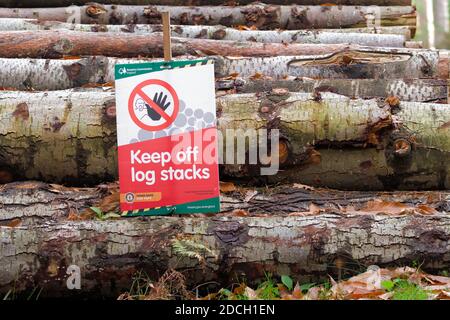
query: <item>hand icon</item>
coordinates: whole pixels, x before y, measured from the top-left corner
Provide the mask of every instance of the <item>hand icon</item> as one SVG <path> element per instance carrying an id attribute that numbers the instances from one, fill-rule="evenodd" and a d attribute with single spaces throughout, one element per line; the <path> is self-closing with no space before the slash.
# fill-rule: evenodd
<path id="1" fill-rule="evenodd" d="M 156 104 L 164 111 L 169 107 L 171 103 L 169 102 L 166 103 L 167 97 L 167 95 L 164 95 L 161 91 L 158 96 L 158 93 L 155 93 L 153 100 L 154 103 Z M 149 104 L 145 103 L 146 109 L 147 109 L 147 113 L 150 118 L 155 121 L 160 120 L 161 116 L 158 112 L 153 109 Z"/>

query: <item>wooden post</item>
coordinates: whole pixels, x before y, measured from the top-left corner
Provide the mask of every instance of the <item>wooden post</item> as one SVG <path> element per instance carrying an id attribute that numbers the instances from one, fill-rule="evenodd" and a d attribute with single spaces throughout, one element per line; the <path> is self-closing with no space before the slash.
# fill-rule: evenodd
<path id="1" fill-rule="evenodd" d="M 168 62 L 172 60 L 171 42 L 171 38 L 170 17 L 170 12 L 162 12 L 163 35 L 163 40 L 164 56 L 164 60 Z"/>

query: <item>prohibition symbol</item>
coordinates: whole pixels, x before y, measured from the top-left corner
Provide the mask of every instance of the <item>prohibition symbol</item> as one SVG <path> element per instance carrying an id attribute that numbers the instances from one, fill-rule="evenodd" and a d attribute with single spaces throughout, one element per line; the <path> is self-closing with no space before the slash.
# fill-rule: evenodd
<path id="1" fill-rule="evenodd" d="M 133 89 L 128 100 L 128 110 L 133 122 L 141 128 L 148 131 L 157 131 L 165 129 L 172 124 L 178 115 L 179 107 L 179 99 L 173 87 L 168 83 L 162 80 L 156 79 L 151 79 L 142 82 Z M 154 92 L 157 89 L 153 99 L 143 91 L 151 86 Z M 171 108 L 172 112 L 168 112 Z M 166 92 L 169 94 L 164 94 Z"/>

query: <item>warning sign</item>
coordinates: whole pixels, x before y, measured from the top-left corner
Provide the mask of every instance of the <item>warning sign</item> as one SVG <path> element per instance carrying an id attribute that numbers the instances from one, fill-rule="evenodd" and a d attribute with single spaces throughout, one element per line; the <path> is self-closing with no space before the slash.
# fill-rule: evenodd
<path id="1" fill-rule="evenodd" d="M 156 131 L 164 129 L 170 126 L 177 117 L 179 108 L 179 102 L 177 94 L 171 85 L 164 81 L 157 79 L 149 79 L 151 80 L 146 80 L 137 85 L 130 94 L 128 105 L 130 115 L 136 124 L 143 129 L 150 131 Z M 143 90 L 155 85 L 155 89 L 150 91 L 156 91 L 152 99 Z"/>
<path id="2" fill-rule="evenodd" d="M 218 164 L 215 98 L 214 69 L 211 60 L 190 60 L 182 61 L 118 65 L 115 70 L 120 188 L 120 196 L 121 208 L 126 215 L 215 212 L 219 211 Z"/>

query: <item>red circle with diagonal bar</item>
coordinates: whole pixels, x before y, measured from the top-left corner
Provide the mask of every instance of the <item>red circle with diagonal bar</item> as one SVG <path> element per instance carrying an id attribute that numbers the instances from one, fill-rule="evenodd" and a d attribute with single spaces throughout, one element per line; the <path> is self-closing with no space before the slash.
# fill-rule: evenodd
<path id="1" fill-rule="evenodd" d="M 177 95 L 173 87 L 168 83 L 162 80 L 156 79 L 151 79 L 142 82 L 135 87 L 132 91 L 129 98 L 128 103 L 128 110 L 131 117 L 135 124 L 141 128 L 148 131 L 155 131 L 162 130 L 166 128 L 171 125 L 176 118 L 179 110 L 179 100 Z M 134 102 L 136 96 L 140 96 L 143 100 L 151 106 L 153 110 L 157 112 L 165 121 L 163 124 L 156 125 L 154 126 L 148 125 L 139 120 L 133 110 Z M 171 115 L 169 115 L 152 100 L 142 89 L 150 85 L 158 85 L 163 87 L 169 92 L 173 99 L 174 106 L 173 111 Z"/>

